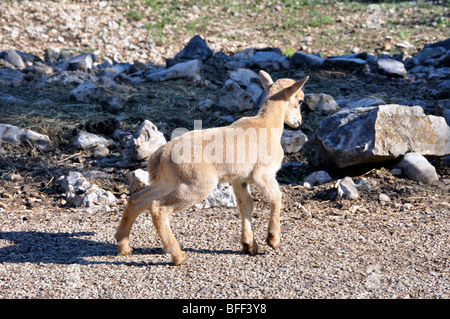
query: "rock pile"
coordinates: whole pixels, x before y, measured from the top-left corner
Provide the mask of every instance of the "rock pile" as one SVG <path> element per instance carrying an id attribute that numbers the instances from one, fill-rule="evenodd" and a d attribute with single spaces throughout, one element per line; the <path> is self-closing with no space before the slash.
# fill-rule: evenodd
<path id="1" fill-rule="evenodd" d="M 67 175 L 61 176 L 58 180 L 60 186 L 66 195 L 66 199 L 69 204 L 76 207 L 83 207 L 87 208 L 91 211 L 103 210 L 108 211 L 110 205 L 116 202 L 116 197 L 111 192 L 98 188 L 98 186 L 89 182 L 81 173 L 73 171 Z"/>
<path id="2" fill-rule="evenodd" d="M 250 48 L 228 56 L 222 52 L 214 53 L 200 36 L 196 36 L 172 59 L 168 59 L 165 68 L 142 63 L 98 62 L 94 54 L 88 53 L 76 55 L 70 52 L 45 50 L 44 60 L 37 56 L 14 50 L 0 51 L 0 85 L 7 86 L 33 85 L 40 86 L 53 83 L 76 84 L 76 88 L 68 92 L 68 98 L 79 103 L 97 103 L 107 112 L 117 116 L 127 108 L 127 99 L 114 94 L 119 83 L 137 83 L 184 78 L 192 85 L 207 86 L 212 83 L 203 76 L 205 68 L 218 69 L 227 73 L 218 100 L 218 106 L 231 115 L 238 112 L 256 111 L 264 100 L 265 94 L 259 82 L 257 70 L 262 69 L 270 72 L 282 70 L 316 69 L 335 70 L 389 79 L 406 78 L 416 81 L 441 80 L 440 85 L 431 93 L 438 100 L 437 115 L 426 115 L 420 106 L 388 105 L 382 100 L 364 98 L 336 101 L 326 93 L 306 94 L 304 108 L 327 115 L 314 135 L 308 137 L 300 131 L 286 131 L 283 135 L 282 144 L 286 153 L 302 152 L 312 166 L 332 164 L 343 167 L 400 158 L 411 152 L 423 155 L 444 156 L 450 154 L 450 95 L 450 39 L 427 46 L 416 54 L 404 60 L 401 55 L 383 55 L 375 56 L 363 53 L 323 58 L 316 54 L 297 52 L 289 59 L 276 48 L 255 49 Z M 135 132 L 123 132 L 118 127 L 103 135 L 81 130 L 72 143 L 76 149 L 92 150 L 94 155 L 101 156 L 108 155 L 111 148 L 120 148 L 124 158 L 116 164 L 122 167 L 146 160 L 155 150 L 166 142 L 164 136 L 152 122 L 145 120 Z M 63 188 L 68 194 L 68 201 L 77 206 L 92 202 L 108 202 L 112 198 L 73 174 L 62 179 Z M 0 124 L 0 140 L 14 144 L 30 143 L 43 151 L 52 150 L 50 137 L 6 124 Z M 224 201 L 211 199 L 202 207 L 210 207 L 219 203 L 235 205 L 226 187 L 219 186 L 215 195 L 226 193 Z M 353 189 L 346 179 L 338 182 L 339 193 L 352 199 L 355 195 L 346 195 L 346 189 Z M 0 103 L 24 103 L 20 98 L 1 93 Z M 415 170 L 416 164 L 405 164 L 401 167 L 406 176 L 422 176 L 421 173 L 408 173 Z M 207 112 L 215 102 L 207 99 L 198 104 L 199 109 Z M 312 177 L 306 183 L 312 187 L 318 182 Z M 436 179 L 432 172 L 424 174 L 431 177 L 426 181 Z"/>

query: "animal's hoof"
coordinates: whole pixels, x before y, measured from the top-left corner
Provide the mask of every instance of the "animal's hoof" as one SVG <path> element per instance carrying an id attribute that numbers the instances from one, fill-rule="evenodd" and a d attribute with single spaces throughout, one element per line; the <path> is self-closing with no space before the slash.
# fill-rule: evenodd
<path id="1" fill-rule="evenodd" d="M 274 236 L 274 235 L 269 233 L 266 241 L 269 246 L 274 249 L 278 249 L 280 246 L 280 241 L 278 237 L 279 236 Z"/>
<path id="2" fill-rule="evenodd" d="M 242 243 L 243 247 L 243 252 L 247 253 L 254 256 L 255 255 L 258 253 L 258 246 L 255 239 L 251 245 L 247 243 Z"/>
<path id="3" fill-rule="evenodd" d="M 122 247 L 118 246 L 118 256 L 126 256 L 131 255 L 131 254 L 133 250 L 132 248 L 128 246 Z"/>
<path id="4" fill-rule="evenodd" d="M 174 265 L 178 266 L 183 265 L 188 263 L 188 258 L 186 253 L 182 252 L 182 253 L 176 256 L 174 254 L 172 257 Z"/>

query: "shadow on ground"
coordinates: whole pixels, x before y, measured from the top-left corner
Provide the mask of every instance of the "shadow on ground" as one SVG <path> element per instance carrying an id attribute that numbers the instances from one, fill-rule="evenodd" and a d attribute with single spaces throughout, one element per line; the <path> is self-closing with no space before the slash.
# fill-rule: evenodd
<path id="1" fill-rule="evenodd" d="M 126 261 L 113 259 L 104 261 L 93 261 L 85 258 L 106 256 L 115 257 L 117 253 L 117 245 L 110 243 L 100 242 L 84 238 L 96 234 L 92 232 L 60 233 L 53 233 L 30 231 L 19 231 L 17 232 L 0 232 L 0 240 L 5 240 L 12 243 L 8 246 L 0 248 L 0 263 L 25 263 L 29 262 L 36 263 L 69 264 L 74 264 L 74 263 L 87 265 L 92 264 L 107 264 L 137 266 L 160 265 L 167 265 L 171 264 L 168 257 L 168 262 L 164 262 L 152 263 L 151 261 L 141 262 Z M 239 251 L 228 250 L 194 249 L 188 248 L 184 251 L 207 254 L 244 254 Z M 156 247 L 154 248 L 135 248 L 132 255 L 154 255 L 165 254 L 161 248 Z"/>

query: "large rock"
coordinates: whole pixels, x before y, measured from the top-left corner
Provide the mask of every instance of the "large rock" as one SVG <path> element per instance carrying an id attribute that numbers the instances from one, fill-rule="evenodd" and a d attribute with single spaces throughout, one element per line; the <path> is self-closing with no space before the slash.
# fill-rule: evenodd
<path id="1" fill-rule="evenodd" d="M 359 58 L 332 57 L 331 57 L 329 57 L 323 61 L 322 67 L 325 69 L 337 70 L 351 72 L 361 72 L 368 64 L 368 62 Z"/>
<path id="2" fill-rule="evenodd" d="M 250 61 L 250 66 L 255 67 L 269 71 L 276 71 L 282 69 L 287 69 L 289 66 L 289 61 L 287 57 L 278 53 L 274 51 L 257 51 L 252 57 Z"/>
<path id="3" fill-rule="evenodd" d="M 221 92 L 218 105 L 224 108 L 232 113 L 246 111 L 251 110 L 255 107 L 255 102 L 251 94 L 247 93 L 238 83 L 231 79 L 227 80 Z"/>
<path id="4" fill-rule="evenodd" d="M 425 47 L 425 48 L 429 47 L 433 48 L 438 47 L 442 47 L 446 49 L 446 50 L 450 50 L 450 38 L 448 38 L 445 40 L 430 44 L 426 44 Z"/>
<path id="5" fill-rule="evenodd" d="M 23 73 L 17 70 L 12 70 L 5 68 L 1 68 L 0 71 L 0 85 L 7 86 L 12 86 L 16 87 L 21 85 L 26 82 L 25 81 L 26 75 Z"/>
<path id="6" fill-rule="evenodd" d="M 28 145 L 30 144 L 36 147 L 42 151 L 49 151 L 53 149 L 52 143 L 47 135 L 44 135 L 27 129 L 23 129 L 13 125 L 7 124 L 0 124 L 0 148 L 1 146 L 1 142 L 4 141 L 14 145 Z"/>
<path id="7" fill-rule="evenodd" d="M 212 56 L 214 52 L 209 48 L 204 40 L 198 35 L 195 35 L 189 42 L 173 59 L 166 59 L 166 67 L 170 67 L 176 64 L 192 60 L 197 60 L 204 61 Z"/>
<path id="8" fill-rule="evenodd" d="M 15 50 L 9 49 L 10 50 L 1 51 L 0 54 L 0 58 L 3 59 L 12 65 L 19 70 L 24 68 L 25 67 L 25 63 L 23 61 L 21 57 Z"/>
<path id="9" fill-rule="evenodd" d="M 303 52 L 296 52 L 291 58 L 290 62 L 290 66 L 296 68 L 318 68 L 322 66 L 325 59 L 319 56 L 314 54 L 310 54 Z"/>
<path id="10" fill-rule="evenodd" d="M 420 51 L 416 54 L 413 57 L 417 59 L 420 64 L 424 63 L 425 61 L 433 58 L 437 58 L 441 56 L 446 53 L 446 49 L 443 47 L 437 46 L 439 47 L 427 47 Z"/>
<path id="11" fill-rule="evenodd" d="M 423 109 L 419 106 L 407 106 L 391 104 L 364 108 L 344 109 L 324 119 L 314 136 L 303 145 L 303 153 L 312 165 L 335 164 L 340 167 L 345 167 L 353 165 L 390 160 L 397 158 L 409 152 L 416 152 L 424 155 L 443 156 L 450 153 L 450 128 L 443 117 L 429 115 L 425 115 Z"/>
<path id="12" fill-rule="evenodd" d="M 96 83 L 88 81 L 79 85 L 78 87 L 70 91 L 70 97 L 79 102 L 86 103 L 90 103 L 96 100 L 101 96 L 102 92 L 102 90 Z"/>

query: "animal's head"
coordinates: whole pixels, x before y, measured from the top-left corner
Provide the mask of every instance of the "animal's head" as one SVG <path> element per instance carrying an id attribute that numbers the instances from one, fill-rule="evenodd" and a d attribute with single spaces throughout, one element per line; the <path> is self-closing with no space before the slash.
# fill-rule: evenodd
<path id="1" fill-rule="evenodd" d="M 309 77 L 304 78 L 303 80 L 297 81 L 290 79 L 280 79 L 275 82 L 272 79 L 269 74 L 262 70 L 259 73 L 260 80 L 267 94 L 267 98 L 284 104 L 284 123 L 294 128 L 298 127 L 302 121 L 300 110 L 300 106 L 303 101 L 304 97 L 302 90 L 303 86 Z"/>

